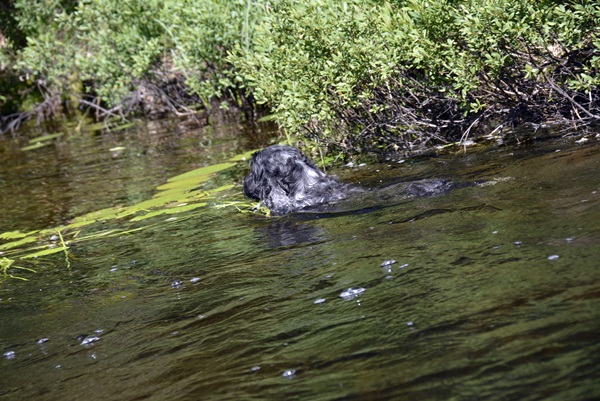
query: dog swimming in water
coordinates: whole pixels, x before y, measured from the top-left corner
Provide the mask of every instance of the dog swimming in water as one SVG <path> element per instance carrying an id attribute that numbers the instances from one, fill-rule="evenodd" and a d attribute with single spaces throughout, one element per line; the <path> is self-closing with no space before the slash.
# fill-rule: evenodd
<path id="1" fill-rule="evenodd" d="M 360 188 L 341 182 L 336 178 L 325 173 L 317 167 L 315 163 L 306 157 L 296 148 L 288 146 L 274 145 L 254 153 L 250 161 L 251 171 L 243 180 L 244 193 L 247 197 L 264 203 L 274 215 L 282 215 L 323 204 L 330 203 L 344 199 L 354 192 L 362 191 Z"/>
<path id="2" fill-rule="evenodd" d="M 301 153 L 297 148 L 280 145 L 274 145 L 254 153 L 250 161 L 251 172 L 243 179 L 243 189 L 246 196 L 252 199 L 263 202 L 274 215 L 284 215 L 294 212 L 312 210 L 319 206 L 333 203 L 348 198 L 354 194 L 368 192 L 360 187 L 341 182 L 335 177 L 328 175 L 318 168 L 316 164 Z M 391 186 L 383 190 L 388 193 L 392 192 L 397 194 L 396 198 L 435 195 L 446 191 L 453 185 L 447 180 L 423 180 L 410 183 L 402 183 L 402 187 L 395 188 Z"/>

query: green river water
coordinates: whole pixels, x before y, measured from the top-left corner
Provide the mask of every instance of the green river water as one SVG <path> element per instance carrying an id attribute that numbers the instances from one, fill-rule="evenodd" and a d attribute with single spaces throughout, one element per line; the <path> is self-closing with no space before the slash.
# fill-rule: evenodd
<path id="1" fill-rule="evenodd" d="M 13 274 L 29 281 L 4 277 L 0 290 L 0 400 L 600 400 L 600 140 L 583 143 L 560 137 L 481 151 L 470 149 L 465 153 L 335 170 L 341 179 L 374 189 L 370 207 L 351 211 L 270 217 L 247 212 L 240 182 L 249 169 L 243 160 L 211 176 L 205 189 L 226 187 L 200 208 L 145 220 L 112 219 L 83 227 L 79 236 L 118 228 L 124 234 L 73 242 L 68 251 L 22 260 L 7 248 L 3 255 L 36 272 L 17 270 Z M 116 205 L 131 205 L 150 199 L 171 176 L 229 160 L 234 156 L 265 144 L 270 132 L 230 123 L 198 130 L 173 123 L 154 123 L 106 135 L 81 134 L 62 137 L 39 149 L 20 151 L 28 142 L 7 137 L 0 140 L 0 232 L 33 230 L 65 225 L 75 217 Z M 437 177 L 476 183 L 436 197 L 389 201 L 394 182 Z M 378 203 L 378 190 L 387 196 Z"/>

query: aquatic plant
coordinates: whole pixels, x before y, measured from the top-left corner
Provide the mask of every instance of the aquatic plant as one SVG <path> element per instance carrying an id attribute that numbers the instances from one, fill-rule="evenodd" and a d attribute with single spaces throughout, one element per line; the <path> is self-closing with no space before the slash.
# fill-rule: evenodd
<path id="1" fill-rule="evenodd" d="M 11 273 L 11 269 L 22 270 L 31 272 L 36 273 L 36 271 L 32 269 L 24 267 L 14 266 L 14 260 L 4 257 L 0 258 L 0 259 L 0 270 L 2 274 L 2 277 L 0 277 L 0 282 L 4 278 L 10 278 L 22 280 L 27 281 L 27 279 L 19 276 L 17 276 Z"/>
<path id="2" fill-rule="evenodd" d="M 164 184 L 157 187 L 155 195 L 150 199 L 131 205 L 116 206 L 91 212 L 74 218 L 64 226 L 46 228 L 27 232 L 15 231 L 0 233 L 0 255 L 4 256 L 0 261 L 0 281 L 5 278 L 23 278 L 10 273 L 11 269 L 18 269 L 35 272 L 33 269 L 12 265 L 15 260 L 26 261 L 38 261 L 45 257 L 64 252 L 66 268 L 70 267 L 71 254 L 70 249 L 73 244 L 99 239 L 123 236 L 161 224 L 167 224 L 175 219 L 175 215 L 188 213 L 211 204 L 216 208 L 235 207 L 241 212 L 250 212 L 252 205 L 247 201 L 230 201 L 216 200 L 218 196 L 235 186 L 231 184 L 209 189 L 204 187 L 217 173 L 231 168 L 241 161 L 246 161 L 255 150 L 232 157 L 225 162 L 200 168 L 172 177 Z"/>

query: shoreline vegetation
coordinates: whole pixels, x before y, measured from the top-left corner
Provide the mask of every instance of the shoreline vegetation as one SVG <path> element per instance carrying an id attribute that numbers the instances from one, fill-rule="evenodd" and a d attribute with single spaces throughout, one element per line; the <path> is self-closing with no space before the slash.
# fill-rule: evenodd
<path id="1" fill-rule="evenodd" d="M 519 132 L 561 127 L 584 132 L 600 124 L 600 5 L 597 1 L 465 0 L 402 0 L 385 2 L 364 0 L 270 0 L 135 0 L 124 2 L 113 0 L 10 0 L 0 5 L 0 133 L 15 131 L 28 120 L 44 121 L 66 117 L 120 120 L 136 114 L 156 118 L 172 115 L 203 116 L 217 109 L 238 109 L 250 119 L 274 119 L 287 137 L 301 139 L 339 153 L 411 154 L 452 143 L 462 143 L 479 138 L 500 140 L 509 133 L 519 139 Z"/>

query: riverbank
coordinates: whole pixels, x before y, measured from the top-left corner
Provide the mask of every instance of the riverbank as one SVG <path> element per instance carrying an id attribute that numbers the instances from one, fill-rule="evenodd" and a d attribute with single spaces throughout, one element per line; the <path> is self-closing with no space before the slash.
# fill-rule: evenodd
<path id="1" fill-rule="evenodd" d="M 470 1 L 433 1 L 391 2 L 314 0 L 300 3 L 288 0 L 219 2 L 206 0 L 191 8 L 179 0 L 156 3 L 139 1 L 115 4 L 108 0 L 86 3 L 62 1 L 51 7 L 34 0 L 16 0 L 0 12 L 4 28 L 0 32 L 0 106 L 2 131 L 16 130 L 25 120 L 59 118 L 64 114 L 115 120 L 138 114 L 160 117 L 167 115 L 201 115 L 204 122 L 209 111 L 225 108 L 239 109 L 250 121 L 268 115 L 292 141 L 301 139 L 332 153 L 352 154 L 365 153 L 406 155 L 458 142 L 463 143 L 482 137 L 500 139 L 527 131 L 565 126 L 582 130 L 600 121 L 600 77 L 600 6 L 590 2 Z"/>

